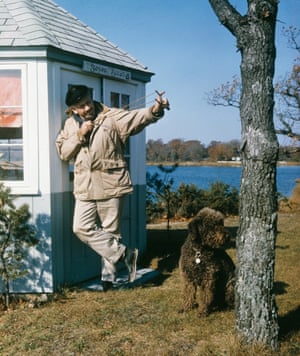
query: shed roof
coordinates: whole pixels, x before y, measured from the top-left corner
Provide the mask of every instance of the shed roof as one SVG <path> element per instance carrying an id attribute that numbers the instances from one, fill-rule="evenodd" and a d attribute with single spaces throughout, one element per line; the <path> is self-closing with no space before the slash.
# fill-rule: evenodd
<path id="1" fill-rule="evenodd" d="M 60 50 L 79 55 L 141 71 L 148 72 L 146 67 L 120 48 L 112 43 L 51 0 L 0 0 L 0 47 L 20 48 L 41 46 L 54 47 Z"/>

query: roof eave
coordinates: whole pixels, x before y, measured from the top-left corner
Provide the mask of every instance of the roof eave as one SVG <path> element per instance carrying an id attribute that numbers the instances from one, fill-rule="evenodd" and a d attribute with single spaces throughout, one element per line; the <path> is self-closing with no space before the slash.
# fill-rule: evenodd
<path id="1" fill-rule="evenodd" d="M 123 70 L 130 71 L 132 80 L 144 82 L 150 82 L 152 77 L 155 73 L 146 70 L 137 69 L 129 66 L 117 64 L 99 59 L 94 58 L 62 50 L 53 46 L 42 46 L 0 46 L 0 59 L 41 59 L 41 58 L 49 60 L 76 66 L 82 68 L 84 61 L 89 61 L 98 64 L 104 65 Z"/>

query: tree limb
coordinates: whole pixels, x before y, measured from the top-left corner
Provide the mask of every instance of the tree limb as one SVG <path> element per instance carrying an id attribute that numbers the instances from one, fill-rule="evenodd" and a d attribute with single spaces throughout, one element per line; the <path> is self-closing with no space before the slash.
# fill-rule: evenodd
<path id="1" fill-rule="evenodd" d="M 226 0 L 209 0 L 209 2 L 214 11 L 222 25 L 223 25 L 235 36 L 237 36 L 240 25 L 243 21 L 244 17 L 240 15 L 238 11 Z"/>

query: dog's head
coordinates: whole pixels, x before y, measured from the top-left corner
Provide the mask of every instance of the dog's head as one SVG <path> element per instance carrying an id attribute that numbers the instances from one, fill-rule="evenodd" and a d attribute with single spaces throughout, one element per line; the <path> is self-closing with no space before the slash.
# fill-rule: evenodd
<path id="1" fill-rule="evenodd" d="M 199 212 L 195 218 L 191 220 L 188 226 L 189 234 L 191 239 L 200 244 L 204 246 L 208 246 L 214 248 L 220 247 L 226 243 L 229 239 L 229 235 L 224 226 L 224 217 L 222 213 L 213 209 L 209 208 L 202 208 Z"/>

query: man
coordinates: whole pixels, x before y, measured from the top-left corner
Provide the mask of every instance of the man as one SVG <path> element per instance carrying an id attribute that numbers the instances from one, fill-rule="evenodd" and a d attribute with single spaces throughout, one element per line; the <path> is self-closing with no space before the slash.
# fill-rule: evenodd
<path id="1" fill-rule="evenodd" d="M 127 165 L 124 156 L 124 149 L 126 141 L 130 136 L 139 133 L 148 125 L 155 122 L 164 115 L 164 109 L 169 108 L 168 100 L 159 93 L 155 103 L 152 107 L 129 111 L 122 109 L 108 107 L 101 103 L 93 101 L 88 87 L 81 85 L 73 85 L 67 92 L 65 102 L 68 107 L 66 111 L 69 116 L 57 138 L 56 145 L 60 158 L 65 161 L 74 160 L 74 188 L 75 204 L 73 224 L 73 230 L 80 240 L 86 243 L 102 257 L 102 270 L 101 277 L 104 290 L 112 289 L 116 274 L 116 265 L 119 261 L 123 261 L 128 269 L 130 282 L 135 281 L 138 250 L 128 248 L 121 242 L 120 225 L 124 196 L 133 191 L 132 185 Z"/>

